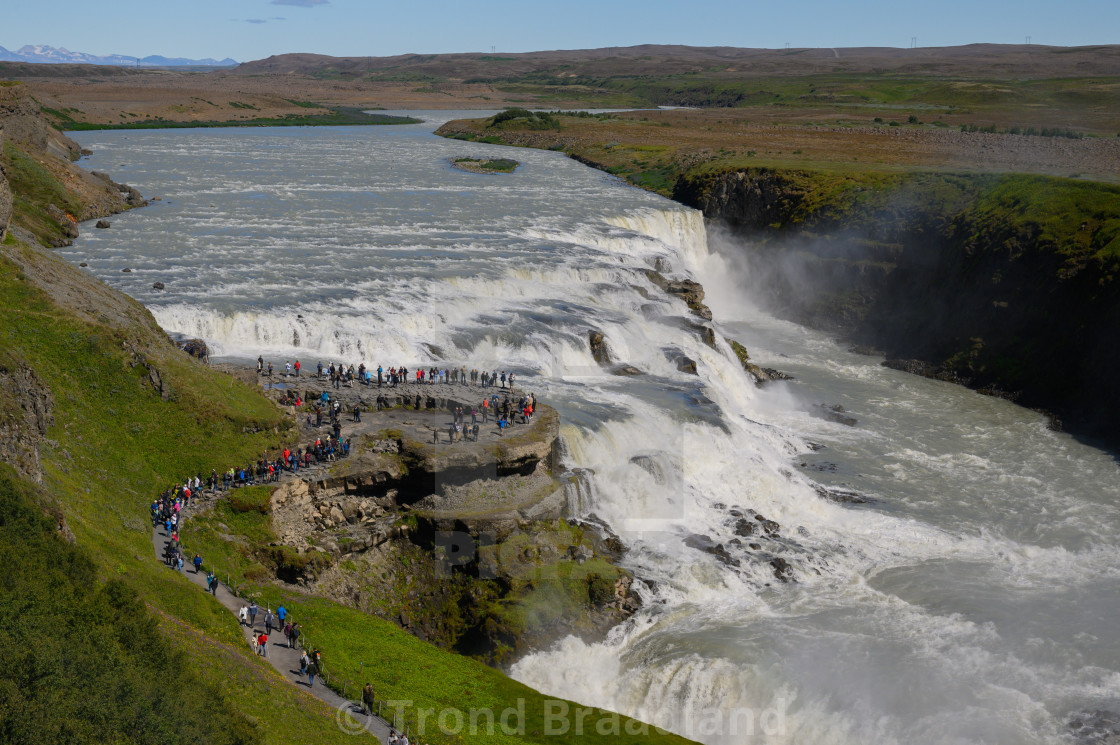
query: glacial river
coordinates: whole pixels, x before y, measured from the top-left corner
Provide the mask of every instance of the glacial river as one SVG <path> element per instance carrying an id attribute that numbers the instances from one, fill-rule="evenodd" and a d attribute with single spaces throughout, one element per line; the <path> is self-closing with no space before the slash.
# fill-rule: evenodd
<path id="1" fill-rule="evenodd" d="M 281 369 L 286 359 L 391 365 L 441 362 L 517 372 L 529 388 L 561 411 L 566 467 L 588 474 L 577 508 L 607 521 L 631 548 L 625 562 L 642 579 L 643 610 L 599 644 L 570 639 L 518 662 L 511 674 L 539 690 L 657 722 L 703 743 L 1007 743 L 1074 743 L 1068 723 L 1079 711 L 1120 711 L 1120 469 L 1115 458 L 1046 428 L 1043 416 L 964 389 L 890 370 L 816 332 L 776 319 L 742 295 L 741 246 L 708 231 L 699 214 L 553 153 L 444 140 L 430 134 L 451 112 L 427 112 L 425 124 L 398 127 L 226 129 L 78 133 L 95 154 L 84 163 L 163 201 L 113 218 L 109 231 L 83 226 L 82 237 L 61 254 L 146 304 L 167 331 L 207 340 L 214 356 L 248 360 L 262 353 Z M 743 341 L 756 361 L 797 377 L 756 389 L 726 344 L 704 345 L 685 306 L 654 287 L 644 272 L 660 260 L 666 274 L 703 283 L 719 335 Z M 449 158 L 497 154 L 522 161 L 513 175 L 476 175 L 452 169 Z M 645 372 L 639 377 L 611 377 L 593 361 L 587 344 L 591 328 L 604 333 L 613 357 Z M 750 509 L 781 524 L 778 539 L 736 537 L 734 511 Z M 842 405 L 858 422 L 852 427 L 810 416 L 815 404 Z M 815 486 L 854 490 L 871 500 L 861 506 L 823 500 Z M 795 582 L 779 583 L 769 560 L 787 559 Z M 677 370 L 682 355 L 697 361 L 698 376 Z M 723 557 L 697 547 L 722 543 Z"/>

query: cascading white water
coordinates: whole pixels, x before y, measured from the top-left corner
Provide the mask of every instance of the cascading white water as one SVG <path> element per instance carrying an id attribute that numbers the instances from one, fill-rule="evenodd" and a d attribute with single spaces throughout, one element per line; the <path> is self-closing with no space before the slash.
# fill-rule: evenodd
<path id="1" fill-rule="evenodd" d="M 505 149 L 430 137 L 431 124 L 408 127 L 80 134 L 97 166 L 165 201 L 115 219 L 111 231 L 91 231 L 63 254 L 145 302 L 168 331 L 205 338 L 217 356 L 257 357 L 383 364 L 447 363 L 514 371 L 563 415 L 567 464 L 582 475 L 569 500 L 608 522 L 624 538 L 646 607 L 599 644 L 570 639 L 518 662 L 512 675 L 545 692 L 625 712 L 707 743 L 772 742 L 1060 742 L 1071 711 L 1120 708 L 1120 645 L 1109 629 L 1120 600 L 1120 564 L 1112 548 L 1120 531 L 1117 464 L 1107 456 L 1045 429 L 1039 416 L 958 388 L 886 370 L 816 334 L 753 309 L 737 290 L 733 245 L 711 252 L 701 216 L 551 153 L 517 150 L 522 166 L 511 176 L 480 176 L 452 170 L 447 158 Z M 714 349 L 704 343 L 686 304 L 661 292 L 645 273 L 656 265 L 669 277 L 691 276 L 704 284 L 719 332 Z M 756 360 L 794 374 L 799 380 L 756 389 L 723 338 L 744 341 Z M 614 377 L 594 362 L 587 342 L 590 330 L 602 331 L 613 359 L 644 371 L 637 377 Z M 731 510 L 753 510 L 782 526 L 776 539 L 742 538 Z M 859 508 L 822 500 L 813 483 L 861 491 L 876 501 Z M 810 417 L 813 403 L 843 404 L 860 420 L 856 429 Z M 788 560 L 795 583 L 778 582 L 772 558 Z M 677 369 L 681 356 L 697 362 L 696 376 Z"/>

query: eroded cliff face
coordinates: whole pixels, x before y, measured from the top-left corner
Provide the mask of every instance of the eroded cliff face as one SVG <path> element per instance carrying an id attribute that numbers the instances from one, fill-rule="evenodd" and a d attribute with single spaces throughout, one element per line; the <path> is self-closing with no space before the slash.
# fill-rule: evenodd
<path id="1" fill-rule="evenodd" d="M 736 238 L 727 245 L 751 266 L 752 286 L 744 288 L 781 314 L 884 351 L 891 366 L 963 384 L 1055 413 L 1071 431 L 1119 442 L 1120 390 L 1112 373 L 1120 358 L 1115 340 L 1120 332 L 1120 188 L 1076 181 L 1019 176 L 966 176 L 957 174 L 843 175 L 752 169 L 680 179 L 674 196 L 728 227 Z"/>
<path id="2" fill-rule="evenodd" d="M 48 386 L 37 376 L 32 368 L 17 358 L 5 354 L 0 359 L 0 460 L 14 467 L 18 474 L 36 483 L 42 483 L 41 450 L 48 428 L 53 422 L 53 398 Z"/>
<path id="3" fill-rule="evenodd" d="M 51 126 L 41 113 L 39 104 L 22 85 L 0 85 L 0 127 L 3 131 L 0 162 L 8 188 L 0 187 L 0 227 L 8 227 L 7 215 L 13 228 L 23 229 L 22 238 L 51 246 L 66 245 L 79 234 L 78 222 L 121 212 L 147 203 L 135 189 L 115 182 L 104 174 L 90 173 L 72 163 L 83 155 L 80 145 Z"/>
<path id="4" fill-rule="evenodd" d="M 77 160 L 81 154 L 81 146 L 49 125 L 41 116 L 39 105 L 31 96 L 24 86 L 16 84 L 0 87 L 0 125 L 6 129 L 6 134 L 10 141 L 23 144 L 30 149 L 60 159 L 70 161 Z"/>

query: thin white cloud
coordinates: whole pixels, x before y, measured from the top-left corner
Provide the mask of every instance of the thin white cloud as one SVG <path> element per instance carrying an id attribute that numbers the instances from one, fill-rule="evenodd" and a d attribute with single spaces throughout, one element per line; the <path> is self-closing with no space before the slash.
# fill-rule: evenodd
<path id="1" fill-rule="evenodd" d="M 328 4 L 330 0 L 271 0 L 271 4 L 278 5 L 285 5 L 303 7 L 311 7 Z"/>
<path id="2" fill-rule="evenodd" d="M 252 24 L 264 24 L 268 22 L 266 19 L 244 19 L 244 22 Z"/>

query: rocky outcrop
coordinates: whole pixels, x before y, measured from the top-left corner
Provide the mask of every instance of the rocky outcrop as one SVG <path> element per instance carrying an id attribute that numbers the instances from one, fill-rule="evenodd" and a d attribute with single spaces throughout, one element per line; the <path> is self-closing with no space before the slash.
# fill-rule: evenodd
<path id="1" fill-rule="evenodd" d="M 704 295 L 703 287 L 692 279 L 676 280 L 670 280 L 664 277 L 659 271 L 652 269 L 645 272 L 650 281 L 664 291 L 682 300 L 694 314 L 706 320 L 712 320 L 711 310 L 703 303 Z"/>
<path id="2" fill-rule="evenodd" d="M 201 360 L 207 360 L 209 351 L 205 341 L 201 339 L 187 339 L 176 342 L 178 347 L 191 356 Z"/>
<path id="3" fill-rule="evenodd" d="M 9 187 L 16 189 L 20 183 L 29 183 L 36 192 L 30 196 L 35 201 L 39 201 L 44 193 L 56 194 L 64 190 L 71 200 L 65 210 L 55 206 L 47 219 L 34 215 L 11 214 L 10 203 L 8 213 L 15 224 L 33 233 L 36 239 L 45 245 L 64 246 L 77 235 L 76 222 L 102 217 L 146 204 L 142 196 L 134 189 L 103 176 L 96 176 L 72 164 L 84 153 L 79 145 L 52 126 L 40 111 L 40 104 L 32 98 L 22 84 L 0 86 L 0 127 L 3 131 L 3 139 L 9 144 L 8 155 L 16 164 L 16 170 L 8 174 Z M 7 223 L 5 189 L 0 186 L 0 234 Z M 38 209 L 46 209 L 48 205 L 38 204 Z"/>
<path id="4" fill-rule="evenodd" d="M 45 211 L 50 218 L 59 226 L 62 238 L 55 241 L 57 247 L 71 244 L 72 239 L 79 237 L 79 230 L 76 218 L 53 204 L 48 204 Z"/>
<path id="5" fill-rule="evenodd" d="M 423 444 L 414 435 L 449 418 L 438 409 L 416 408 L 407 392 L 382 395 L 382 405 L 411 403 L 369 414 L 371 434 L 354 434 L 351 456 L 302 478 L 284 481 L 268 500 L 277 545 L 248 547 L 276 576 L 393 621 L 417 637 L 495 664 L 504 664 L 572 633 L 595 640 L 634 612 L 641 602 L 631 588 L 632 576 L 606 562 L 619 559 L 624 548 L 608 530 L 567 522 L 567 482 L 551 475 L 552 451 L 559 433 L 559 417 L 550 407 L 538 406 L 536 423 L 518 425 L 499 442 Z M 506 610 L 530 601 L 543 582 L 563 582 L 563 589 L 545 614 L 528 618 Z M 444 407 L 456 408 L 461 402 L 441 397 Z"/>
<path id="6" fill-rule="evenodd" d="M 115 182 L 107 174 L 96 171 L 91 171 L 90 174 L 94 177 L 100 179 L 119 192 L 126 195 L 126 203 L 131 207 L 136 207 L 147 206 L 148 202 L 142 196 L 138 190 L 126 184 Z M 104 225 L 98 224 L 98 227 L 109 227 L 109 222 L 103 221 Z"/>
<path id="7" fill-rule="evenodd" d="M 49 427 L 53 422 L 53 397 L 48 386 L 38 378 L 33 369 L 21 363 L 16 357 L 0 357 L 0 460 L 13 466 L 19 474 L 37 483 L 42 482 L 41 459 L 41 449 Z"/>
<path id="8" fill-rule="evenodd" d="M 596 363 L 605 367 L 612 365 L 612 359 L 603 333 L 592 329 L 589 333 L 589 345 L 592 356 Z"/>
<path id="9" fill-rule="evenodd" d="M 4 128 L 7 138 L 11 141 L 56 158 L 69 161 L 77 160 L 81 155 L 80 145 L 51 126 L 40 113 L 40 107 L 23 85 L 18 85 L 0 87 L 0 127 Z"/>
<path id="10" fill-rule="evenodd" d="M 673 194 L 674 199 L 704 212 L 705 216 L 715 217 L 737 230 L 762 231 L 773 225 L 787 225 L 805 200 L 806 190 L 798 179 L 791 177 L 791 172 L 759 168 L 682 178 L 677 181 Z"/>
<path id="11" fill-rule="evenodd" d="M 678 371 L 693 375 L 697 375 L 698 373 L 697 364 L 695 360 L 687 356 L 681 355 L 676 361 Z"/>
<path id="12" fill-rule="evenodd" d="M 11 191 L 2 164 L 0 164 L 0 244 L 6 237 L 11 217 L 13 204 Z M 4 130 L 2 124 L 0 124 L 0 152 L 3 152 L 4 134 Z"/>
<path id="13" fill-rule="evenodd" d="M 726 340 L 744 369 L 754 377 L 756 386 L 760 387 L 769 382 L 779 380 L 794 380 L 792 376 L 773 368 L 763 367 L 751 362 L 748 350 L 740 343 L 731 339 Z"/>

